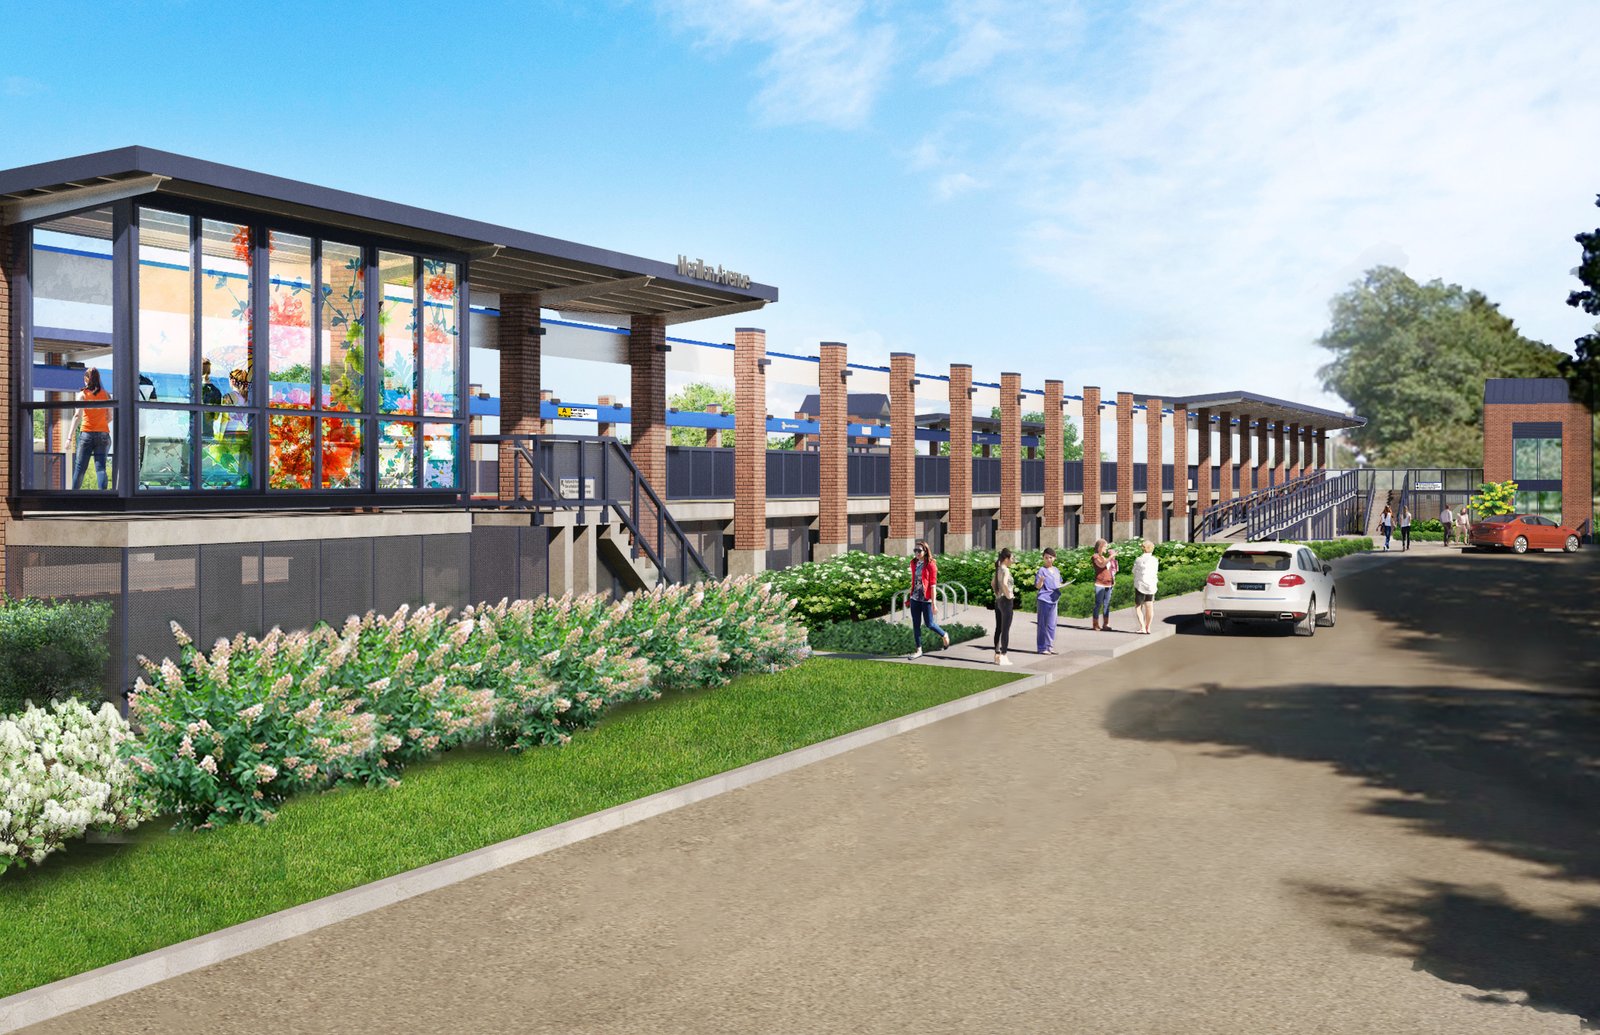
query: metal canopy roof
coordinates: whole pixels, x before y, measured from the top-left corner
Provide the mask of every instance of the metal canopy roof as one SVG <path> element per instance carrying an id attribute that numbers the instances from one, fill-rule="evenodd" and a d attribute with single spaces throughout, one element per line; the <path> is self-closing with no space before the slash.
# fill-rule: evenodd
<path id="1" fill-rule="evenodd" d="M 732 287 L 679 274 L 676 265 L 161 151 L 135 146 L 0 171 L 0 219 L 7 223 L 28 222 L 140 195 L 179 197 L 245 208 L 257 212 L 400 239 L 427 248 L 467 253 L 472 260 L 471 279 L 474 288 L 503 292 L 540 292 L 543 307 L 616 315 L 664 315 L 668 324 L 756 310 L 779 297 L 777 288 L 752 282 L 748 287 Z"/>
<path id="2" fill-rule="evenodd" d="M 1270 424 L 1295 424 L 1321 430 L 1328 430 L 1364 426 L 1366 418 L 1243 391 L 1235 391 L 1180 397 L 1134 394 L 1133 401 L 1141 406 L 1151 399 L 1160 399 L 1164 407 L 1185 406 L 1192 416 L 1202 407 L 1212 411 L 1227 410 L 1237 418 L 1244 414 L 1256 421 L 1264 420 Z"/>

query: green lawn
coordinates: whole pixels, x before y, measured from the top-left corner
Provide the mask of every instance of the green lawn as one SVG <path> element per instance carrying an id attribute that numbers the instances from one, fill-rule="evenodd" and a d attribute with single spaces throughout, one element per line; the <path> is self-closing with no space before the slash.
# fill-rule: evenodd
<path id="1" fill-rule="evenodd" d="M 170 832 L 160 820 L 139 830 L 135 844 L 96 846 L 76 843 L 41 866 L 0 877 L 0 997 L 11 994 L 475 849 L 1005 683 L 1018 675 L 816 658 L 781 674 L 746 677 L 720 689 L 683 694 L 621 708 L 564 748 L 544 748 L 517 755 L 486 749 L 456 752 L 405 771 L 403 785 L 393 790 L 348 789 L 294 799 L 266 827 L 240 826 L 209 832 Z"/>

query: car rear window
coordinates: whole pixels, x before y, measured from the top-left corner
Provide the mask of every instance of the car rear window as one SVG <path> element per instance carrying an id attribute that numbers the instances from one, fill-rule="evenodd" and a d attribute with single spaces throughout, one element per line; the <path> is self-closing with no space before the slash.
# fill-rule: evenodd
<path id="1" fill-rule="evenodd" d="M 1232 550 L 1224 552 L 1219 562 L 1219 570 L 1254 571 L 1289 571 L 1291 560 L 1290 555 L 1280 553 L 1252 552 Z"/>
<path id="2" fill-rule="evenodd" d="M 1480 519 L 1482 523 L 1505 523 L 1515 520 L 1515 515 L 1502 515 L 1492 515 L 1484 517 Z"/>

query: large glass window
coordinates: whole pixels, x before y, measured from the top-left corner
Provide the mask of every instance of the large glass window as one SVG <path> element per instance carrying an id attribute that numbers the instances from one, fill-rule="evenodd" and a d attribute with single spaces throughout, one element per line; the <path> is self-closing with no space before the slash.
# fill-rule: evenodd
<path id="1" fill-rule="evenodd" d="M 362 248 L 324 240 L 321 249 L 321 401 L 325 408 L 335 410 L 362 411 L 366 409 L 364 390 L 365 266 Z"/>
<path id="2" fill-rule="evenodd" d="M 1559 437 L 1515 438 L 1513 444 L 1513 480 L 1521 481 L 1542 480 L 1559 481 L 1562 477 L 1562 443 Z"/>
<path id="3" fill-rule="evenodd" d="M 192 261 L 192 220 L 186 215 L 145 208 L 140 210 L 138 229 L 138 310 L 139 399 L 147 401 L 194 402 L 191 369 L 194 346 L 194 275 Z"/>
<path id="4" fill-rule="evenodd" d="M 412 256 L 380 251 L 378 261 L 381 290 L 378 343 L 381 384 L 380 412 L 388 414 L 415 414 L 416 340 L 415 260 Z"/>
<path id="5" fill-rule="evenodd" d="M 276 408 L 305 408 L 311 406 L 313 349 L 313 285 L 312 242 L 311 238 L 273 231 L 269 235 L 269 320 L 268 333 L 269 405 Z"/>
<path id="6" fill-rule="evenodd" d="M 422 330 L 422 413 L 427 416 L 454 416 L 457 406 L 457 366 L 460 360 L 459 323 L 459 296 L 456 264 L 424 259 L 423 264 L 423 282 L 424 314 Z"/>
<path id="7" fill-rule="evenodd" d="M 208 362 L 214 374 L 229 378 L 229 387 L 224 390 L 224 405 L 250 405 L 254 382 L 254 367 L 250 347 L 253 328 L 251 286 L 252 243 L 250 230 L 247 226 L 207 219 L 202 221 L 202 266 L 199 289 L 202 367 Z"/>
<path id="8" fill-rule="evenodd" d="M 1544 516 L 1559 524 L 1562 518 L 1563 493 L 1559 491 L 1517 491 L 1514 504 L 1519 513 L 1536 514 Z"/>

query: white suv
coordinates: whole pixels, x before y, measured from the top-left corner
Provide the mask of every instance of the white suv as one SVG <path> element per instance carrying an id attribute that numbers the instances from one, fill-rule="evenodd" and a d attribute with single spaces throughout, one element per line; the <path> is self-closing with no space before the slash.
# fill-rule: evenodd
<path id="1" fill-rule="evenodd" d="M 1203 614 L 1207 632 L 1225 632 L 1229 622 L 1290 622 L 1298 635 L 1312 636 L 1317 625 L 1334 626 L 1336 618 L 1336 593 L 1330 566 L 1321 563 L 1307 546 L 1290 543 L 1262 542 L 1230 546 L 1220 558 L 1216 569 L 1208 576 L 1203 598 Z"/>

